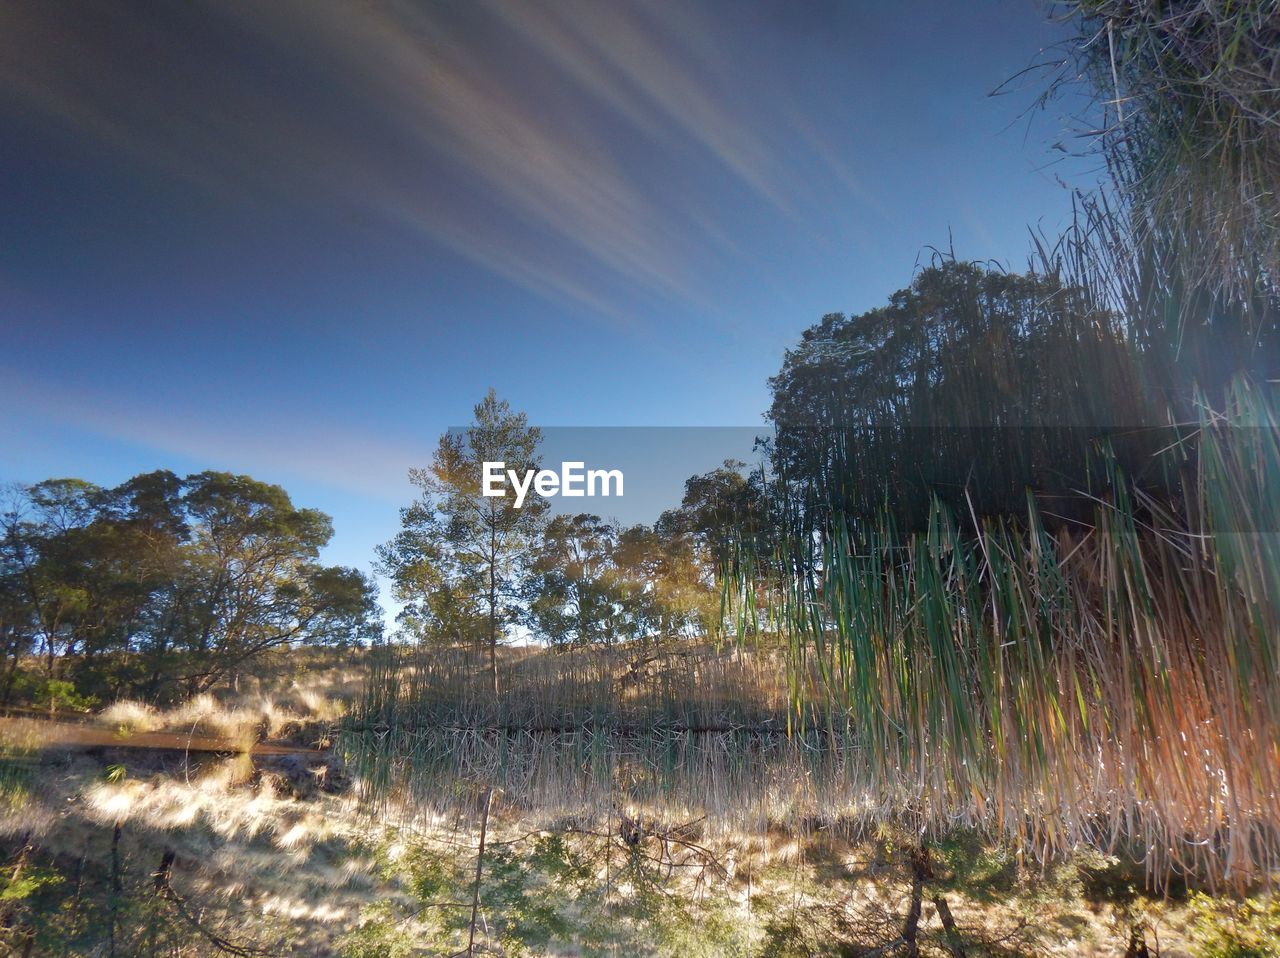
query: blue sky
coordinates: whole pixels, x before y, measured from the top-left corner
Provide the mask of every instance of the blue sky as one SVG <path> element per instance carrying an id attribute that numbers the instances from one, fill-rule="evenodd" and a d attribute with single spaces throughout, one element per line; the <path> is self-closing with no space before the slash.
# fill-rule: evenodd
<path id="1" fill-rule="evenodd" d="M 490 385 L 543 426 L 757 426 L 768 403 L 767 380 L 801 330 L 825 313 L 877 306 L 952 237 L 958 256 L 1025 264 L 1030 225 L 1052 234 L 1066 219 L 1070 185 L 1089 186 L 1094 171 L 1050 148 L 1064 125 L 1054 111 L 1021 120 L 1038 87 L 991 99 L 986 94 L 1066 35 L 1035 2 L 648 2 L 467 0 L 75 3 L 52 0 L 0 8 L 0 482 L 72 474 L 108 485 L 150 468 L 234 470 L 284 484 L 298 502 L 330 512 L 337 530 L 328 558 L 368 569 L 374 545 L 394 533 L 410 465 L 426 465 L 440 433 L 464 422 Z M 683 475 L 715 465 L 720 449 L 682 441 L 669 462 L 673 496 Z"/>

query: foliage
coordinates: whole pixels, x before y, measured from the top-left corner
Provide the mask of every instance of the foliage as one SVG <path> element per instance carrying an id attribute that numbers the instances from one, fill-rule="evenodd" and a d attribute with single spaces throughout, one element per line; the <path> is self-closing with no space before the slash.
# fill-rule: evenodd
<path id="1" fill-rule="evenodd" d="M 52 869 L 41 867 L 33 867 L 23 870 L 17 877 L 7 878 L 0 874 L 0 902 L 14 902 L 21 901 L 44 889 L 48 889 L 64 881 L 64 877 Z"/>
<path id="2" fill-rule="evenodd" d="M 92 696 L 133 694 L 151 698 L 172 697 L 179 688 L 199 692 L 268 650 L 300 642 L 339 643 L 366 640 L 377 631 L 374 586 L 355 570 L 322 566 L 316 558 L 333 531 L 326 515 L 294 506 L 283 489 L 245 477 L 207 471 L 181 479 L 170 472 L 140 475 L 111 490 L 78 480 L 53 480 L 11 490 L 9 506 L 0 518 L 0 628 L 6 659 L 0 679 L 0 699 L 20 698 L 40 705 L 86 708 Z M 39 674 L 19 669 L 37 656 Z"/>
<path id="3" fill-rule="evenodd" d="M 418 501 L 401 511 L 402 532 L 379 549 L 380 569 L 393 580 L 396 597 L 407 604 L 401 622 L 419 638 L 439 643 L 487 646 L 492 680 L 497 689 L 496 649 L 500 641 L 520 619 L 522 589 L 529 572 L 526 557 L 541 532 L 548 504 L 541 496 L 531 496 L 517 509 L 513 496 L 484 496 L 482 486 L 482 463 L 499 462 L 520 474 L 538 467 L 537 450 L 541 432 L 491 391 L 475 408 L 472 425 L 441 437 L 430 469 L 412 469 L 410 479 L 422 491 Z"/>
<path id="4" fill-rule="evenodd" d="M 766 497 L 768 491 L 762 470 L 744 474 L 745 462 L 730 459 L 708 473 L 693 476 L 686 480 L 680 508 L 663 514 L 655 529 L 668 540 L 676 541 L 687 538 L 692 540 L 700 566 L 714 574 L 731 559 L 735 545 L 742 536 L 760 539 L 770 532 Z"/>
<path id="5" fill-rule="evenodd" d="M 1280 899 L 1246 898 L 1235 902 L 1196 894 L 1191 901 L 1192 926 L 1191 935 L 1197 947 L 1196 955 L 1200 958 L 1271 958 L 1280 953 Z"/>
<path id="6" fill-rule="evenodd" d="M 781 371 L 769 381 L 774 399 L 768 414 L 776 429 L 771 450 L 773 473 L 786 481 L 786 494 L 817 527 L 834 511 L 850 522 L 870 521 L 886 513 L 904 533 L 926 526 L 931 496 L 958 512 L 1016 515 L 1022 512 L 1028 487 L 1053 498 L 1055 507 L 1068 507 L 1063 495 L 1090 486 L 1092 441 L 1125 428 L 1115 445 L 1126 467 L 1137 468 L 1154 445 L 1134 442 L 1131 430 L 1160 421 L 1140 389 L 1140 359 L 1116 316 L 1098 308 L 1082 292 L 1042 276 L 1005 273 L 966 262 L 944 260 L 922 271 L 885 306 L 857 316 L 830 314 L 802 334 L 799 344 L 786 353 Z"/>
<path id="7" fill-rule="evenodd" d="M 403 920 L 397 917 L 392 906 L 386 902 L 379 902 L 368 906 L 361 911 L 357 927 L 346 934 L 338 942 L 342 958 L 404 958 L 415 953 L 417 942 L 411 930 L 405 928 Z"/>
<path id="8" fill-rule="evenodd" d="M 619 530 L 594 515 L 556 516 L 548 525 L 533 563 L 527 598 L 531 624 L 538 635 L 556 648 L 633 645 L 651 652 L 671 647 L 678 639 L 690 639 L 716 631 L 718 611 L 709 552 L 700 552 L 684 509 L 666 512 L 653 527 L 638 525 Z"/>
<path id="9" fill-rule="evenodd" d="M 1019 869 L 1016 849 L 1004 843 L 990 843 L 979 832 L 971 828 L 959 828 L 951 831 L 930 843 L 930 852 L 933 860 L 934 884 L 940 888 L 960 891 L 970 898 L 981 900 L 992 900 L 1007 897 L 1013 892 L 1019 879 Z"/>
<path id="10" fill-rule="evenodd" d="M 19 700 L 28 702 L 36 707 L 54 712 L 61 710 L 74 711 L 87 711 L 97 705 L 99 700 L 96 695 L 78 692 L 73 682 L 23 670 L 19 670 L 13 675 L 10 690 L 12 696 Z"/>
<path id="11" fill-rule="evenodd" d="M 537 632 L 555 646 L 609 644 L 624 637 L 619 576 L 613 561 L 617 540 L 615 528 L 594 515 L 556 516 L 547 524 L 532 564 L 532 575 L 529 582 L 529 609 Z"/>

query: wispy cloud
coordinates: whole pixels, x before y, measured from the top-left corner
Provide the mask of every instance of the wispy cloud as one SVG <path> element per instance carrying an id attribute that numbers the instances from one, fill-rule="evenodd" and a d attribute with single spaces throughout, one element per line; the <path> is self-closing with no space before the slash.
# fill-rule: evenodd
<path id="1" fill-rule="evenodd" d="M 786 209 L 783 162 L 746 118 L 747 104 L 735 83 L 741 76 L 715 55 L 715 26 L 698 18 L 690 5 L 643 6 L 592 2 L 506 4 L 486 0 L 521 36 L 547 54 L 548 58 L 586 89 L 595 91 L 637 126 L 659 135 L 664 119 L 707 149 L 724 167 L 769 201 Z"/>
<path id="2" fill-rule="evenodd" d="M 728 232 L 684 201 L 706 185 L 689 171 L 692 154 L 706 175 L 730 178 L 767 208 L 786 212 L 792 201 L 782 159 L 753 121 L 740 80 L 717 52 L 716 30 L 684 6 L 583 2 L 498 4 L 322 3 L 276 0 L 196 4 L 129 11 L 127 6 L 9 5 L 0 10 L 0 104 L 58 119 L 89 145 L 240 202 L 292 201 L 320 208 L 340 206 L 423 236 L 531 290 L 616 319 L 619 282 L 641 294 L 696 304 L 711 298 L 701 286 L 700 259 L 723 246 Z"/>
<path id="3" fill-rule="evenodd" d="M 400 505 L 409 495 L 408 468 L 428 463 L 431 451 L 425 443 L 397 442 L 370 436 L 368 432 L 304 417 L 262 413 L 249 422 L 211 415 L 209 410 L 173 405 L 162 407 L 126 399 L 115 393 L 35 381 L 18 372 L 0 369 L 0 425 L 6 415 L 18 422 L 62 426 L 111 440 L 129 443 L 212 467 L 293 481 L 303 481 Z"/>

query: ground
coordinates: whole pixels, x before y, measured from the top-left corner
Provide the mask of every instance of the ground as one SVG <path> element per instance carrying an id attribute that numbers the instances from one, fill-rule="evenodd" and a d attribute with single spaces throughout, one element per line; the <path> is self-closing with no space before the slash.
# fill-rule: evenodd
<path id="1" fill-rule="evenodd" d="M 545 955 L 733 955 L 772 956 L 890 954 L 911 914 L 914 876 L 920 876 L 918 947 L 922 954 L 1123 956 L 1137 928 L 1153 954 L 1243 957 L 1275 953 L 1263 933 L 1251 947 L 1246 926 L 1275 925 L 1275 907 L 1256 902 L 1240 906 L 1171 889 L 1166 896 L 1145 892 L 1141 872 L 1094 853 L 1052 863 L 1035 863 L 968 830 L 927 840 L 924 853 L 910 835 L 822 820 L 737 834 L 700 820 L 675 821 L 621 807 L 604 818 L 564 816 L 552 822 L 494 793 L 485 816 L 484 791 L 461 786 L 448 815 L 388 799 L 371 806 L 333 749 L 338 722 L 362 691 L 360 656 L 300 652 L 276 658 L 259 673 L 163 712 L 124 701 L 77 719 L 5 718 L 4 813 L 0 820 L 2 945 L 17 954 L 119 955 L 294 954 L 358 957 L 459 953 L 466 948 L 475 902 L 477 953 Z M 473 895 L 481 827 L 487 838 L 478 896 Z"/>

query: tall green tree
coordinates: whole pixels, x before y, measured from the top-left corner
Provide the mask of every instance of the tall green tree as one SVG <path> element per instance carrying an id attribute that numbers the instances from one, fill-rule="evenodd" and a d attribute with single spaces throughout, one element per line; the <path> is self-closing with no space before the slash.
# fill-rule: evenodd
<path id="1" fill-rule="evenodd" d="M 537 631 L 555 646 L 611 645 L 624 635 L 620 620 L 623 614 L 613 560 L 617 534 L 613 526 L 594 514 L 558 515 L 548 523 L 533 563 L 529 587 L 529 609 Z"/>
<path id="2" fill-rule="evenodd" d="M 322 565 L 317 558 L 333 532 L 327 515 L 296 507 L 281 487 L 226 473 L 206 472 L 181 479 L 168 471 L 139 475 L 112 490 L 74 479 L 56 479 L 12 490 L 0 519 L 0 648 L 5 654 L 0 696 L 11 698 L 23 678 L 29 688 L 68 680 L 98 696 L 132 694 L 152 698 L 205 689 L 268 650 L 292 644 L 367 641 L 381 630 L 374 585 L 356 570 Z"/>
<path id="3" fill-rule="evenodd" d="M 380 567 L 393 581 L 396 596 L 410 605 L 409 622 L 425 625 L 429 636 L 440 637 L 440 630 L 459 629 L 459 637 L 472 632 L 477 624 L 474 609 L 479 606 L 493 687 L 498 690 L 497 648 L 507 631 L 521 619 L 530 557 L 542 532 L 549 503 L 544 498 L 531 494 L 517 509 L 514 495 L 484 496 L 482 476 L 484 462 L 500 462 L 520 474 L 538 467 L 537 449 L 542 433 L 492 390 L 474 408 L 474 422 L 464 429 L 441 436 L 431 467 L 411 470 L 410 477 L 421 493 L 418 501 L 401 512 L 402 532 L 379 550 Z"/>
<path id="4" fill-rule="evenodd" d="M 1058 494 L 1087 486 L 1091 439 L 1159 421 L 1143 380 L 1143 355 L 1119 317 L 1100 309 L 1081 289 L 1067 287 L 1051 277 L 1005 273 L 975 263 L 946 260 L 919 272 L 910 286 L 891 295 L 888 305 L 854 316 L 830 314 L 804 332 L 770 383 L 774 400 L 768 414 L 777 430 L 772 449 L 773 473 L 789 482 L 808 512 L 819 517 L 833 512 L 870 521 L 887 510 L 903 528 L 920 528 L 927 520 L 931 494 L 963 513 L 1020 515 L 1025 509 L 1027 489 Z M 1145 460 L 1139 447 L 1123 463 L 1139 468 Z"/>

